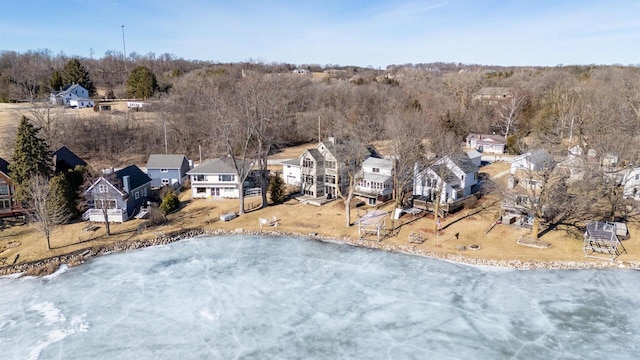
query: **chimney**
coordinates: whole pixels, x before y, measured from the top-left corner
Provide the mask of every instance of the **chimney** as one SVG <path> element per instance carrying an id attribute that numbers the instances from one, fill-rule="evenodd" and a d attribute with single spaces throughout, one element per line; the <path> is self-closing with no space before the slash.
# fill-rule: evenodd
<path id="1" fill-rule="evenodd" d="M 125 175 L 122 179 L 123 185 L 123 191 L 128 194 L 130 191 L 130 177 L 129 175 Z"/>

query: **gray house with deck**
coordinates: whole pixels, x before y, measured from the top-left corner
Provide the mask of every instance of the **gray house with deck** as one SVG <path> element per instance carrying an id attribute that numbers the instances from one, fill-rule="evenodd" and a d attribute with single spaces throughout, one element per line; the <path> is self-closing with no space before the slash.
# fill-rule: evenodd
<path id="1" fill-rule="evenodd" d="M 104 211 L 108 212 L 107 213 L 108 222 L 124 222 L 131 218 L 140 207 L 145 204 L 151 190 L 151 179 L 141 169 L 134 165 L 132 165 L 117 171 L 106 174 L 100 177 L 85 191 L 84 195 L 89 205 L 89 209 L 83 214 L 83 219 L 95 222 L 105 222 Z"/>

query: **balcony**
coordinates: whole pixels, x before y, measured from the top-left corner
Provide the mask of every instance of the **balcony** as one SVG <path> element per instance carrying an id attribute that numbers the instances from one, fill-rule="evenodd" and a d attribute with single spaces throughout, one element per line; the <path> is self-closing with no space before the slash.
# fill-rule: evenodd
<path id="1" fill-rule="evenodd" d="M 127 213 L 125 209 L 107 209 L 107 215 L 109 222 L 122 223 L 127 220 Z M 82 217 L 84 221 L 99 222 L 105 222 L 103 211 L 100 209 L 89 209 L 84 213 Z"/>

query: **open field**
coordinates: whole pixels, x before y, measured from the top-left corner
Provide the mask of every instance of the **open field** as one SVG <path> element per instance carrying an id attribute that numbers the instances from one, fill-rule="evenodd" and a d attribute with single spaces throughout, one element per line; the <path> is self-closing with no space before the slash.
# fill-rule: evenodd
<path id="1" fill-rule="evenodd" d="M 96 232 L 83 231 L 86 223 L 80 222 L 59 227 L 52 235 L 52 250 L 47 251 L 43 237 L 27 225 L 6 220 L 0 223 L 0 260 L 11 264 L 18 255 L 17 263 L 28 262 L 107 244 L 117 241 L 153 238 L 157 232 L 168 233 L 184 229 L 202 228 L 211 230 L 218 229 L 232 231 L 240 228 L 246 231 L 260 231 L 260 218 L 277 219 L 278 227 L 265 227 L 261 229 L 304 234 L 316 233 L 320 236 L 336 238 L 348 237 L 357 238 L 357 226 L 345 227 L 345 216 L 343 203 L 339 200 L 317 207 L 300 203 L 292 199 L 283 204 L 253 211 L 227 222 L 219 221 L 219 214 L 238 210 L 238 201 L 233 199 L 189 199 L 189 192 L 185 191 L 180 196 L 182 209 L 168 216 L 168 224 L 148 229 L 139 234 L 135 231 L 144 220 L 132 220 L 122 224 L 112 224 L 111 229 L 113 236 L 104 237 L 104 226 L 100 224 Z M 482 199 L 474 209 L 465 209 L 444 219 L 442 231 L 437 236 L 433 230 L 434 220 L 431 215 L 413 218 L 406 214 L 400 222 L 405 223 L 395 235 L 382 240 L 382 244 L 397 245 L 410 245 L 425 252 L 443 255 L 462 255 L 471 258 L 493 260 L 598 262 L 602 260 L 584 258 L 581 234 L 575 230 L 558 229 L 544 234 L 541 240 L 552 245 L 547 249 L 537 249 L 516 244 L 519 236 L 528 234 L 528 230 L 521 229 L 505 225 L 496 225 L 490 232 L 484 233 L 496 219 L 499 213 L 499 200 L 490 196 Z M 618 257 L 617 262 L 640 262 L 640 227 L 634 223 L 629 223 L 630 239 L 623 242 L 628 253 Z M 351 209 L 352 222 L 365 213 L 366 207 Z M 420 235 L 427 239 L 421 244 L 412 244 L 409 239 L 412 233 Z M 259 204 L 259 197 L 249 197 L 245 203 L 247 208 Z M 480 251 L 461 251 L 459 247 L 464 246 L 468 249 L 470 245 L 480 245 Z M 390 219 L 387 215 L 386 228 L 390 228 Z M 382 209 L 391 212 L 391 204 Z M 496 172 L 501 168 L 488 170 Z"/>

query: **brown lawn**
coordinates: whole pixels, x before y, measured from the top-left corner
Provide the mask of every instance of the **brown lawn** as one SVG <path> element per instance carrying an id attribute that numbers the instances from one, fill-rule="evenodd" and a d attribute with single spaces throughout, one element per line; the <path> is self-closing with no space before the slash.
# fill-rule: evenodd
<path id="1" fill-rule="evenodd" d="M 113 235 L 109 237 L 104 236 L 104 225 L 98 224 L 99 228 L 94 232 L 83 231 L 86 224 L 81 222 L 62 226 L 56 229 L 52 237 L 52 250 L 47 251 L 43 237 L 28 225 L 3 219 L 0 225 L 0 262 L 4 259 L 11 264 L 19 253 L 18 263 L 28 262 L 122 240 L 152 238 L 159 232 L 168 233 L 178 230 L 193 228 L 256 231 L 260 230 L 260 218 L 277 219 L 279 226 L 275 227 L 266 226 L 261 229 L 298 233 L 304 235 L 312 233 L 322 236 L 337 238 L 348 237 L 357 238 L 357 226 L 346 228 L 344 206 L 339 200 L 318 207 L 299 203 L 293 199 L 283 204 L 253 211 L 227 222 L 218 221 L 220 214 L 238 210 L 238 200 L 189 199 L 189 192 L 183 192 L 180 197 L 182 202 L 180 210 L 168 216 L 168 224 L 147 229 L 139 235 L 136 230 L 143 220 L 132 220 L 122 224 L 112 224 L 111 229 Z M 416 249 L 443 255 L 460 254 L 470 258 L 500 260 L 541 261 L 603 261 L 585 258 L 582 249 L 582 239 L 580 235 L 574 235 L 564 230 L 555 230 L 542 235 L 541 240 L 552 245 L 549 249 L 539 249 L 522 246 L 515 243 L 519 236 L 528 234 L 527 230 L 497 224 L 488 234 L 484 233 L 495 220 L 499 211 L 496 200 L 485 198 L 473 209 L 465 209 L 442 220 L 443 229 L 436 235 L 433 230 L 434 220 L 430 215 L 416 218 L 406 215 L 399 221 L 405 223 L 394 236 L 382 240 L 382 244 L 397 245 L 413 245 L 409 240 L 410 233 L 418 233 L 427 239 L 423 244 L 415 244 Z M 616 260 L 626 262 L 636 262 L 640 260 L 640 227 L 630 223 L 631 238 L 623 242 L 629 254 L 622 255 Z M 352 223 L 368 209 L 363 208 L 351 209 Z M 480 251 L 460 251 L 459 246 L 480 245 Z M 245 202 L 247 208 L 259 204 L 259 197 L 250 197 Z M 391 204 L 382 210 L 391 211 Z M 390 220 L 387 216 L 386 225 L 390 227 Z"/>

